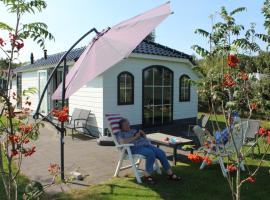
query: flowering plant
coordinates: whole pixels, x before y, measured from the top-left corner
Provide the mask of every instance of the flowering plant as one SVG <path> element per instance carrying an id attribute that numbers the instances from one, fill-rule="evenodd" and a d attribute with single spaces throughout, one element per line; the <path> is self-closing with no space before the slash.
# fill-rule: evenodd
<path id="1" fill-rule="evenodd" d="M 254 183 L 256 174 L 260 168 L 263 159 L 270 146 L 270 139 L 268 130 L 264 128 L 260 128 L 259 135 L 263 137 L 266 151 L 254 172 L 250 169 L 246 178 L 241 177 L 241 167 L 248 155 L 246 151 L 236 145 L 234 129 L 235 125 L 240 123 L 234 123 L 234 113 L 238 113 L 242 117 L 249 119 L 256 113 L 260 113 L 264 106 L 262 93 L 258 86 L 259 82 L 252 74 L 252 69 L 248 65 L 246 60 L 250 58 L 252 54 L 260 51 L 260 47 L 255 41 L 256 33 L 254 24 L 245 32 L 241 38 L 241 33 L 244 29 L 243 25 L 237 24 L 234 15 L 245 10 L 244 7 L 238 8 L 229 13 L 223 6 L 220 12 L 220 17 L 221 21 L 212 24 L 212 30 L 209 32 L 198 28 L 195 33 L 200 34 L 208 39 L 210 45 L 208 50 L 198 45 L 194 45 L 193 48 L 203 58 L 196 69 L 203 76 L 196 84 L 198 87 L 200 99 L 205 102 L 205 106 L 212 120 L 211 127 L 213 133 L 220 133 L 225 130 L 228 135 L 228 139 L 232 147 L 232 153 L 227 153 L 229 150 L 225 143 L 219 145 L 215 152 L 218 157 L 220 154 L 220 147 L 226 154 L 222 155 L 227 159 L 227 174 L 226 178 L 234 200 L 240 200 L 241 186 L 245 183 Z M 203 156 L 197 155 L 189 155 L 189 159 L 196 162 L 202 162 Z M 225 121 L 225 129 L 221 127 L 216 114 L 222 114 Z M 246 130 L 240 130 L 244 135 Z M 268 6 L 270 5 L 270 1 L 266 1 Z"/>
<path id="2" fill-rule="evenodd" d="M 39 128 L 44 125 L 39 121 L 30 120 L 29 115 L 31 111 L 30 107 L 31 103 L 30 96 L 36 92 L 36 89 L 32 88 L 22 91 L 22 97 L 12 91 L 12 81 L 13 75 L 12 70 L 15 60 L 19 59 L 20 52 L 24 49 L 25 42 L 27 39 L 31 39 L 36 42 L 40 47 L 45 48 L 45 39 L 53 40 L 54 38 L 51 33 L 47 29 L 47 24 L 40 22 L 24 23 L 22 19 L 26 15 L 41 11 L 46 8 L 46 4 L 44 0 L 1 0 L 0 3 L 4 5 L 9 13 L 15 16 L 16 21 L 14 27 L 4 22 L 0 22 L 0 51 L 5 55 L 5 59 L 8 63 L 8 67 L 7 72 L 3 73 L 1 78 L 5 79 L 7 83 L 4 87 L 0 88 L 0 160 L 0 171 L 6 197 L 3 198 L 10 200 L 18 198 L 17 183 L 18 176 L 20 172 L 20 166 L 23 159 L 26 159 L 34 154 L 37 148 L 32 142 L 37 139 L 39 134 Z M 19 110 L 15 107 L 18 100 L 23 103 L 23 107 Z M 17 168 L 12 167 L 15 163 L 16 160 Z M 5 163 L 7 163 L 7 167 L 4 167 Z"/>

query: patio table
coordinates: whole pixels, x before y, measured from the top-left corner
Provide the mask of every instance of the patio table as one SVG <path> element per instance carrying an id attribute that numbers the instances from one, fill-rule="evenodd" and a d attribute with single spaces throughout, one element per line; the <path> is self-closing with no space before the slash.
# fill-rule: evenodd
<path id="1" fill-rule="evenodd" d="M 177 157 L 177 150 L 180 146 L 180 149 L 182 146 L 194 143 L 194 141 L 192 140 L 181 137 L 177 137 L 169 135 L 162 133 L 156 132 L 158 133 L 155 133 L 147 134 L 147 138 L 152 142 L 150 143 L 157 145 L 158 148 L 161 145 L 166 146 L 172 148 L 173 148 L 173 164 L 176 165 Z M 170 142 L 171 140 L 171 138 L 175 138 L 177 142 L 175 143 Z M 170 140 L 166 141 L 166 139 L 167 138 Z"/>

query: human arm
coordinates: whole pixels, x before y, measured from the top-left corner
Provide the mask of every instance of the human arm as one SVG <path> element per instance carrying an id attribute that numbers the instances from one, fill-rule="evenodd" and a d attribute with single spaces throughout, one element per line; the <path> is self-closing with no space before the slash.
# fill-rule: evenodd
<path id="1" fill-rule="evenodd" d="M 119 136 L 119 140 L 118 138 L 120 144 L 128 144 L 136 140 L 140 137 L 141 137 L 141 136 L 140 132 L 137 132 L 134 136 L 126 138 L 120 137 Z"/>

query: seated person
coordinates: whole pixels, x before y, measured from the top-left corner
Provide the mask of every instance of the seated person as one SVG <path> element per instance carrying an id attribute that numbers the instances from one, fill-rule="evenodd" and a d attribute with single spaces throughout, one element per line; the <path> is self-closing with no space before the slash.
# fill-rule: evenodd
<path id="1" fill-rule="evenodd" d="M 155 181 L 151 175 L 153 173 L 154 169 L 153 170 L 154 164 L 156 159 L 159 159 L 162 165 L 168 176 L 168 179 L 177 181 L 181 179 L 182 178 L 174 174 L 168 161 L 166 155 L 164 151 L 152 145 L 148 139 L 146 138 L 146 134 L 141 130 L 130 129 L 129 121 L 127 119 L 123 119 L 119 122 L 119 126 L 121 131 L 116 134 L 117 141 L 121 144 L 126 144 L 130 143 L 135 145 L 131 146 L 131 150 L 132 154 L 138 154 L 143 155 L 146 159 L 145 173 L 144 180 L 151 184 L 155 184 Z"/>

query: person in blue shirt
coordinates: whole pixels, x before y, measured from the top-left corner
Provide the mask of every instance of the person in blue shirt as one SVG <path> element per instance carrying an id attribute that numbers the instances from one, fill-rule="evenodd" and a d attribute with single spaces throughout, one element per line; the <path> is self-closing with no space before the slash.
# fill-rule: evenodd
<path id="1" fill-rule="evenodd" d="M 151 144 L 149 140 L 147 138 L 145 132 L 141 130 L 131 129 L 129 123 L 128 119 L 123 119 L 119 122 L 119 126 L 121 131 L 117 133 L 116 134 L 117 141 L 121 144 L 134 144 L 134 146 L 131 146 L 131 150 L 132 154 L 138 154 L 142 155 L 146 158 L 145 167 L 145 173 L 144 180 L 151 184 L 155 184 L 156 183 L 152 176 L 150 175 L 153 173 L 154 169 L 153 170 L 154 164 L 156 159 L 160 160 L 161 163 L 164 169 L 167 173 L 169 179 L 178 181 L 182 179 L 180 177 L 175 174 L 174 174 L 168 161 L 165 152 Z"/>

